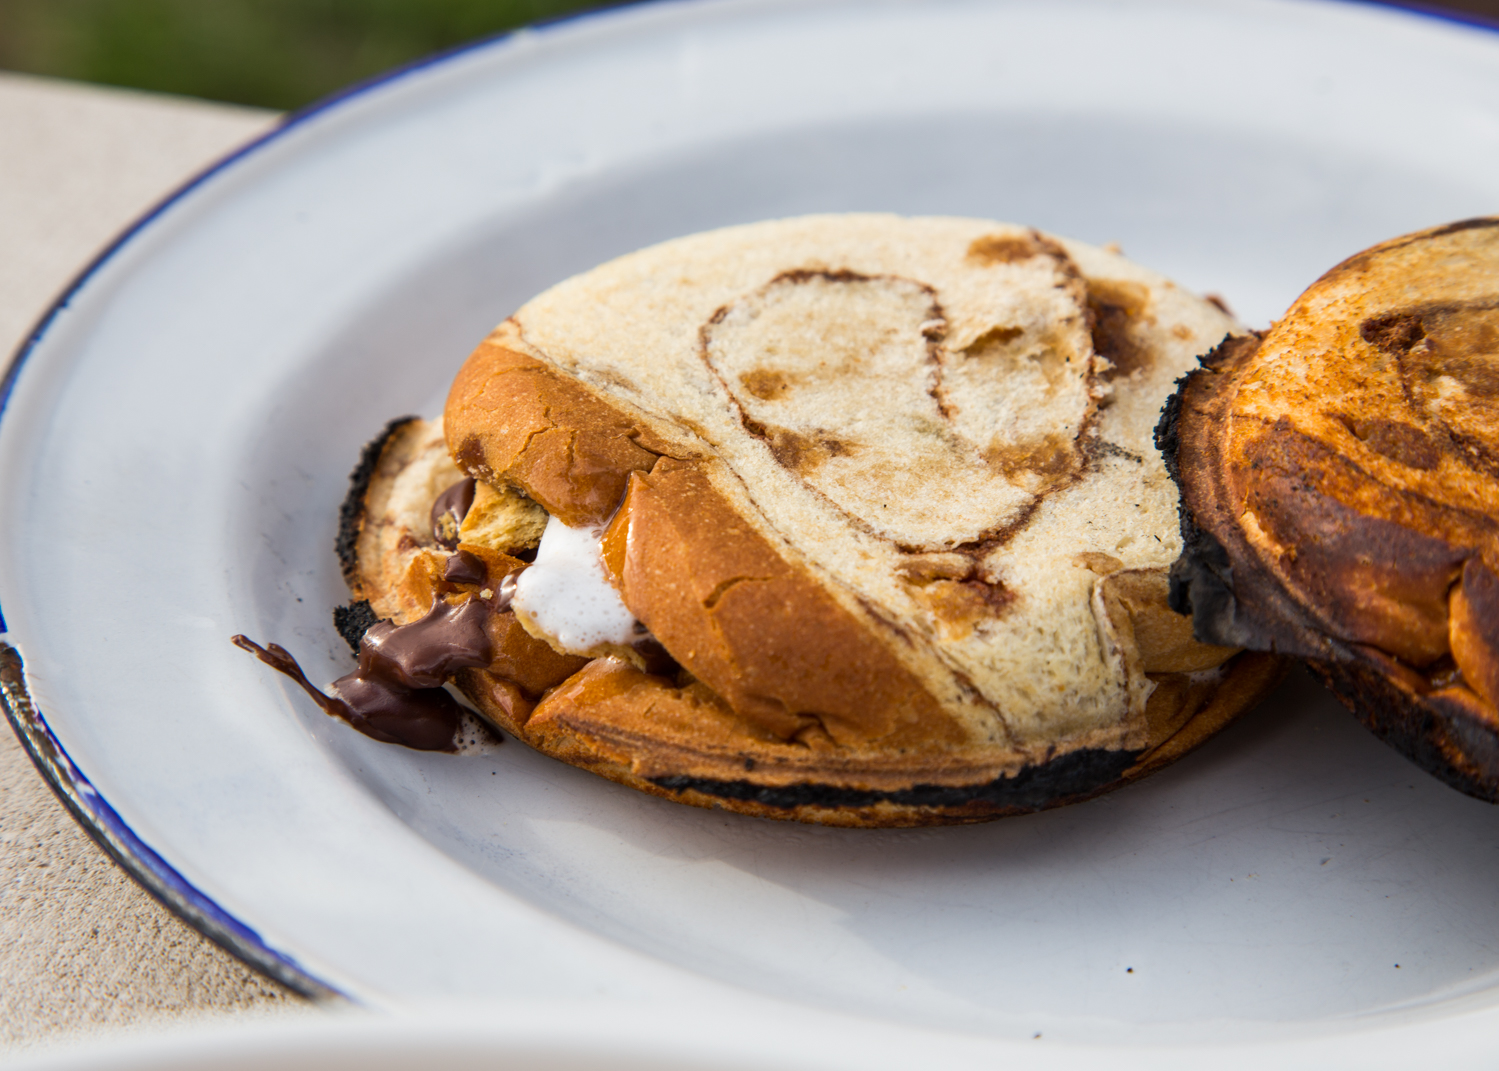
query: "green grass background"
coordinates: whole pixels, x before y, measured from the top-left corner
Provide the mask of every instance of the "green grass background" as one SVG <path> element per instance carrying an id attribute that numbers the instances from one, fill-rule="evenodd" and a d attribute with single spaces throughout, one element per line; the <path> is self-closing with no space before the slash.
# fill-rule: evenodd
<path id="1" fill-rule="evenodd" d="M 0 0 L 0 68 L 195 96 L 278 109 L 295 108 L 373 74 L 436 51 L 532 22 L 621 2 L 612 0 Z M 1442 0 L 1441 6 L 1499 19 L 1499 0 Z"/>
<path id="2" fill-rule="evenodd" d="M 296 108 L 360 79 L 433 52 L 539 20 L 609 5 L 608 0 L 0 0 L 0 68 L 208 98 L 276 109 Z"/>

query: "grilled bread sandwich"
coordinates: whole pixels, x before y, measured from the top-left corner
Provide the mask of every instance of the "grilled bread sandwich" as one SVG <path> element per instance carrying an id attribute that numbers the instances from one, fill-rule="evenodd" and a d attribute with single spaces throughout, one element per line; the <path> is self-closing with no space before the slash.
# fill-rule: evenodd
<path id="1" fill-rule="evenodd" d="M 365 650 L 360 666 L 410 692 L 452 680 L 489 722 L 544 753 L 652 795 L 763 816 L 863 827 L 973 821 L 1080 800 L 1152 772 L 1196 746 L 1263 695 L 1282 671 L 1277 656 L 1193 639 L 1191 621 L 1168 607 L 1168 570 L 1179 555 L 1178 496 L 1152 435 L 1173 383 L 1221 340 L 1248 337 L 1223 309 L 1110 252 L 1012 225 L 969 219 L 837 214 L 755 224 L 687 237 L 631 254 L 564 282 L 526 304 L 479 345 L 457 376 L 440 420 L 397 420 L 368 448 L 345 504 L 339 550 L 354 599 L 339 624 Z M 445 746 L 441 724 L 417 746 Z"/>
<path id="2" fill-rule="evenodd" d="M 1394 239 L 1350 258 L 1326 273 L 1262 336 L 1234 336 L 1208 356 L 1170 403 L 1161 425 L 1161 445 L 1182 489 L 1184 553 L 1173 569 L 1172 605 L 1194 616 L 1196 636 L 1206 641 L 1301 657 L 1369 728 L 1451 786 L 1488 801 L 1499 800 L 1499 218 L 1468 220 Z"/>

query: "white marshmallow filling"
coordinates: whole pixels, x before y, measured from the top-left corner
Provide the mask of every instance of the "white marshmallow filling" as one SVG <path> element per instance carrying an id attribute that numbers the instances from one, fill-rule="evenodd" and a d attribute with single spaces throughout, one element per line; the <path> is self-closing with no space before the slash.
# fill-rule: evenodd
<path id="1" fill-rule="evenodd" d="M 593 656 L 609 646 L 632 646 L 647 635 L 607 577 L 602 556 L 603 527 L 570 528 L 553 515 L 548 521 L 536 551 L 535 562 L 518 575 L 510 606 L 528 632 L 545 638 L 563 652 Z"/>

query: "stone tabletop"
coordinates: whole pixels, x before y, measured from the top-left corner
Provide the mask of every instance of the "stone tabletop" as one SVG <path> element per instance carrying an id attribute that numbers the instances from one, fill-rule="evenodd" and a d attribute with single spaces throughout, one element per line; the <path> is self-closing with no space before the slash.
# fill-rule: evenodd
<path id="1" fill-rule="evenodd" d="M 304 1002 L 231 958 L 158 905 L 90 841 L 58 802 L 8 728 L 0 728 L 0 1052 L 94 1031 L 218 1013 L 290 1013 Z M 277 123 L 275 113 L 0 73 L 0 349 L 7 361 L 48 305 L 96 252 L 133 220 L 197 170 Z"/>

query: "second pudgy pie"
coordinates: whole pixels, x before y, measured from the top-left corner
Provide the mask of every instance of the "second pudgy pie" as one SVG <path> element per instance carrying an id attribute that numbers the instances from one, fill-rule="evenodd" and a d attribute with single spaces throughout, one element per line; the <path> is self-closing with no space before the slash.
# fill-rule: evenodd
<path id="1" fill-rule="evenodd" d="M 1232 339 L 1209 356 L 1173 399 L 1161 429 L 1182 486 L 1187 546 L 1174 571 L 1177 603 L 1194 614 L 1199 636 L 1302 657 L 1367 726 L 1433 774 L 1472 796 L 1499 802 L 1499 218 L 1465 220 L 1384 242 L 1337 265 L 1309 288 L 1264 336 Z"/>
<path id="2" fill-rule="evenodd" d="M 454 382 L 442 422 L 398 422 L 378 446 L 346 509 L 345 565 L 355 596 L 398 625 L 483 600 L 490 663 L 459 670 L 457 684 L 491 721 L 542 751 L 646 792 L 750 813 L 856 826 L 974 820 L 1083 798 L 1153 770 L 1193 747 L 1257 699 L 1279 675 L 1277 659 L 1194 642 L 1189 621 L 1166 607 L 1167 570 L 1180 551 L 1176 494 L 1151 435 L 1174 381 L 1238 325 L 1220 309 L 1114 254 L 1011 225 L 968 219 L 852 215 L 811 217 L 737 227 L 667 242 L 578 275 L 532 300 L 480 344 Z M 568 583 L 603 607 L 558 622 Z"/>

